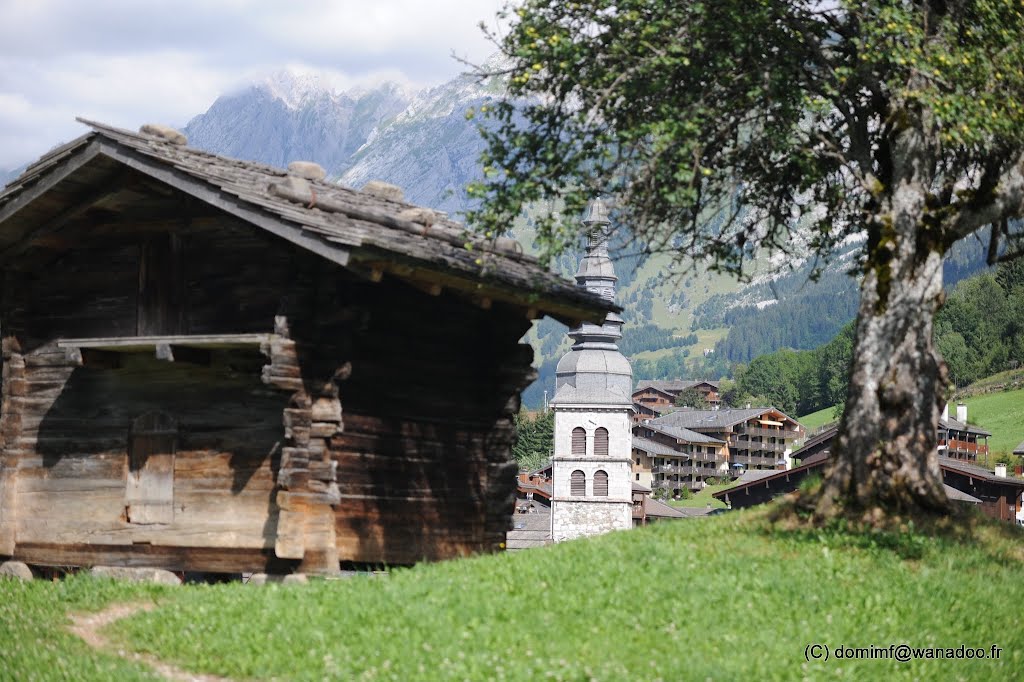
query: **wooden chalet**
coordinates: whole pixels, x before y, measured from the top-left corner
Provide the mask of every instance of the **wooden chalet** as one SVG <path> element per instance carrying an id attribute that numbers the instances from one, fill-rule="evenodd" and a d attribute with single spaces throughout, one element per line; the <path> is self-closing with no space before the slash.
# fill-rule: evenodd
<path id="1" fill-rule="evenodd" d="M 1009 476 L 1005 465 L 997 466 L 995 471 L 982 468 L 957 458 L 939 456 L 938 460 L 947 497 L 952 501 L 965 504 L 977 505 L 981 512 L 992 518 L 1017 525 L 1024 525 L 1024 478 Z M 787 471 L 771 472 L 749 472 L 738 480 L 735 486 L 713 493 L 713 496 L 728 503 L 733 508 L 742 508 L 764 503 L 796 490 L 802 480 L 812 474 L 824 474 L 831 455 L 831 446 L 838 429 L 834 427 L 824 431 L 808 443 L 808 447 L 794 454 L 802 459 L 801 465 Z"/>
<path id="2" fill-rule="evenodd" d="M 644 380 L 638 382 L 636 390 L 632 393 L 633 403 L 651 408 L 656 407 L 672 407 L 681 393 L 687 390 L 694 390 L 704 396 L 710 407 L 715 408 L 721 404 L 718 382 L 703 380 Z"/>
<path id="3" fill-rule="evenodd" d="M 970 461 L 977 461 L 979 455 L 987 455 L 989 450 L 987 440 L 993 434 L 968 423 L 967 418 L 967 406 L 961 403 L 956 406 L 956 419 L 949 416 L 948 403 L 944 408 L 938 424 L 937 447 L 940 454 L 955 459 Z"/>
<path id="4" fill-rule="evenodd" d="M 39 565 L 130 565 L 213 572 L 270 571 L 335 572 L 341 562 L 403 564 L 495 550 L 503 544 L 515 502 L 516 468 L 510 450 L 520 391 L 533 377 L 531 348 L 518 342 L 534 318 L 549 315 L 568 324 L 601 321 L 613 306 L 549 272 L 507 240 L 464 247 L 467 236 L 441 214 L 408 205 L 387 185 L 363 193 L 324 182 L 321 168 L 293 163 L 288 171 L 189 149 L 178 132 L 148 125 L 138 134 L 84 121 L 93 131 L 47 154 L 0 192 L 0 245 L 3 384 L 0 417 L 0 555 Z"/>
<path id="5" fill-rule="evenodd" d="M 799 423 L 772 406 L 735 409 L 699 410 L 680 409 L 634 427 L 634 435 L 650 440 L 657 440 L 661 446 L 673 448 L 682 456 L 693 454 L 691 467 L 700 464 L 699 471 L 680 471 L 679 474 L 694 474 L 699 477 L 726 475 L 735 478 L 747 469 L 776 469 L 787 466 L 786 460 L 791 450 L 793 442 L 803 436 L 806 429 Z M 653 487 L 659 487 L 656 474 Z"/>

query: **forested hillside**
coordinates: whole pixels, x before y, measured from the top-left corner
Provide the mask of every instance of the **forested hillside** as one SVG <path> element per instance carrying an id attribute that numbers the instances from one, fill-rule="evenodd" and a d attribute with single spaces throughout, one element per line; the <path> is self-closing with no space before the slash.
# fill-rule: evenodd
<path id="1" fill-rule="evenodd" d="M 746 299 L 756 302 L 738 305 L 735 293 L 713 297 L 701 305 L 694 315 L 693 329 L 729 328 L 728 335 L 715 345 L 716 360 L 723 369 L 730 363 L 745 363 L 760 355 L 782 348 L 811 349 L 825 343 L 836 335 L 840 328 L 855 317 L 859 296 L 856 281 L 846 273 L 852 263 L 840 258 L 839 266 L 824 271 L 817 282 L 809 281 L 812 263 L 805 264 L 788 276 L 778 277 L 747 288 L 743 293 Z M 954 246 L 944 263 L 944 280 L 948 286 L 977 273 L 985 267 L 984 248 L 987 238 L 983 235 L 983 240 L 964 240 Z"/>
<path id="2" fill-rule="evenodd" d="M 946 303 L 936 316 L 935 331 L 936 343 L 948 365 L 951 380 L 959 387 L 995 373 L 1024 366 L 1024 260 L 999 265 L 995 272 L 986 272 L 959 282 L 949 293 Z M 853 330 L 851 322 L 829 343 L 808 351 L 781 350 L 759 356 L 737 371 L 734 400 L 760 402 L 759 397 L 791 414 L 805 414 L 838 404 L 845 400 Z"/>

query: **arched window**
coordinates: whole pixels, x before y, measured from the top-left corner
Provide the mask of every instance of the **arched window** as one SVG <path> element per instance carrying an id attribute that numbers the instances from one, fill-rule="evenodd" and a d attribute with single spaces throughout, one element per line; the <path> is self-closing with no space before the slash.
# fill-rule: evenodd
<path id="1" fill-rule="evenodd" d="M 608 430 L 602 427 L 595 430 L 594 453 L 595 456 L 608 456 L 609 446 L 609 435 Z"/>
<path id="2" fill-rule="evenodd" d="M 570 479 L 570 492 L 571 496 L 585 496 L 585 474 L 580 470 L 576 470 L 572 472 Z"/>
<path id="3" fill-rule="evenodd" d="M 608 474 L 602 470 L 598 470 L 594 475 L 594 487 L 593 496 L 608 496 Z"/>
<path id="4" fill-rule="evenodd" d="M 572 456 L 579 456 L 581 457 L 586 455 L 586 431 L 581 427 L 575 427 L 572 432 L 572 437 L 571 452 Z"/>

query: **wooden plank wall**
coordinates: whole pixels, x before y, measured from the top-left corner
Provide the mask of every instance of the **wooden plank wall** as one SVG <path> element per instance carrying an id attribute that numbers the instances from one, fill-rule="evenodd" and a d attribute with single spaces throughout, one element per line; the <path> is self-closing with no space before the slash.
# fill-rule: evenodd
<path id="1" fill-rule="evenodd" d="M 134 336 L 139 328 L 139 288 L 156 284 L 139 276 L 139 259 L 145 248 L 128 233 L 104 229 L 105 243 L 82 242 L 61 255 L 30 253 L 32 265 L 6 275 L 2 304 L 4 376 L 0 471 L 0 555 L 13 553 L 28 562 L 65 564 L 120 563 L 197 570 L 250 570 L 301 562 L 306 571 L 335 571 L 338 561 L 403 564 L 496 550 L 503 542 L 513 508 L 516 466 L 511 459 L 512 416 L 519 407 L 519 391 L 530 381 L 532 351 L 517 342 L 530 325 L 522 310 L 496 304 L 484 310 L 467 297 L 445 290 L 436 295 L 389 277 L 378 283 L 360 279 L 315 256 L 281 244 L 251 226 L 206 221 L 168 224 L 180 253 L 182 285 L 157 291 L 149 300 L 183 310 L 143 311 L 151 334 L 170 320 L 183 334 L 278 332 L 270 348 L 247 351 L 213 351 L 208 365 L 161 361 L 148 354 L 125 355 L 106 366 L 80 366 L 78 358 L 55 348 L 55 338 Z M 172 415 L 180 431 L 174 454 L 173 520 L 168 524 L 130 524 L 125 509 L 129 424 L 151 410 Z"/>
<path id="2" fill-rule="evenodd" d="M 517 343 L 530 324 L 522 312 L 497 305 L 486 311 L 447 291 L 436 296 L 387 277 L 380 284 L 350 283 L 335 292 L 338 319 L 318 316 L 319 335 L 338 338 L 342 329 L 353 330 L 349 375 L 340 385 L 344 429 L 329 441 L 330 455 L 336 463 L 341 502 L 336 515 L 337 550 L 342 560 L 404 564 L 497 550 L 504 541 L 514 504 L 516 465 L 511 458 L 512 416 L 519 408 L 519 392 L 531 379 L 532 348 Z"/>
<path id="3" fill-rule="evenodd" d="M 8 274 L 3 309 L 4 399 L 0 433 L 4 439 L 0 483 L 0 554 L 12 554 L 11 541 L 17 536 L 16 556 L 42 563 L 131 563 L 197 570 L 254 570 L 272 563 L 278 511 L 274 496 L 284 434 L 281 422 L 288 396 L 261 383 L 261 370 L 267 361 L 258 348 L 211 351 L 209 365 L 159 361 L 152 353 L 120 355 L 111 366 L 80 366 L 80 359 L 56 347 L 53 339 L 137 334 L 139 285 L 153 285 L 139 276 L 139 245 L 84 244 L 43 268 Z M 183 289 L 188 295 L 186 325 L 206 333 L 269 332 L 292 266 L 291 255 L 278 249 L 271 264 L 265 241 L 242 229 L 196 231 L 181 238 L 188 257 Z M 173 463 L 173 515 L 169 523 L 131 523 L 126 508 L 129 428 L 133 420 L 151 411 L 173 415 L 180 428 Z M 274 300 L 245 300 L 247 286 L 263 295 L 272 276 L 278 278 Z M 201 284 L 210 273 L 217 273 L 214 286 Z M 223 293 L 243 297 L 226 306 Z"/>

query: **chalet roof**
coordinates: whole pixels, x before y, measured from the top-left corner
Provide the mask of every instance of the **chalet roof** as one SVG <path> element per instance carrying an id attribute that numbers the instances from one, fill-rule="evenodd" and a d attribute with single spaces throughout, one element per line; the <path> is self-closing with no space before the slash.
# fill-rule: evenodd
<path id="1" fill-rule="evenodd" d="M 686 442 L 694 444 L 715 444 L 720 445 L 725 443 L 725 441 L 682 427 L 669 426 L 657 423 L 657 419 L 644 424 L 643 426 L 657 432 L 677 439 Z"/>
<path id="2" fill-rule="evenodd" d="M 632 447 L 652 455 L 678 456 L 680 453 L 671 447 L 646 438 L 640 437 L 634 435 L 632 439 Z"/>
<path id="3" fill-rule="evenodd" d="M 649 497 L 645 497 L 643 502 L 645 515 L 650 517 L 665 518 L 686 518 L 688 515 L 679 509 L 673 507 L 658 500 Z"/>
<path id="4" fill-rule="evenodd" d="M 779 494 L 793 491 L 799 486 L 799 480 L 793 475 L 824 468 L 828 459 L 826 455 L 789 470 L 781 471 L 766 471 L 747 479 L 743 479 L 749 471 L 739 478 L 734 486 L 712 493 L 712 497 L 722 500 L 731 495 L 752 487 L 762 485 L 767 486 L 776 481 L 784 478 L 789 485 L 786 490 L 780 490 Z M 981 500 L 965 492 L 944 484 L 945 493 L 950 500 L 976 504 L 980 504 Z M 945 469 L 960 468 L 951 466 L 952 462 L 959 465 L 963 463 L 945 458 L 939 458 L 941 467 Z M 969 468 L 986 472 L 986 470 L 968 465 L 962 465 Z M 997 481 L 1015 481 L 1012 479 L 996 478 Z M 994 477 L 993 472 L 987 472 L 990 476 Z"/>
<path id="5" fill-rule="evenodd" d="M 981 504 L 981 500 L 975 496 L 943 483 L 944 489 L 948 498 L 953 501 L 957 501 L 974 504 Z"/>
<path id="6" fill-rule="evenodd" d="M 662 427 L 680 427 L 693 430 L 704 429 L 709 430 L 726 428 L 753 418 L 758 417 L 769 411 L 779 412 L 786 419 L 798 424 L 795 420 L 789 417 L 772 407 L 760 407 L 758 408 L 707 410 L 697 410 L 681 409 L 652 420 L 647 424 Z"/>
<path id="7" fill-rule="evenodd" d="M 1013 452 L 1013 454 L 1018 455 L 1024 455 L 1024 441 L 1022 441 L 1016 448 Z"/>
<path id="8" fill-rule="evenodd" d="M 651 493 L 652 489 L 635 482 L 632 482 L 632 492 L 637 493 Z"/>
<path id="9" fill-rule="evenodd" d="M 952 471 L 956 471 L 972 477 L 994 483 L 1012 485 L 1016 487 L 1024 488 L 1024 479 L 1012 477 L 1006 477 L 996 476 L 993 471 L 956 459 L 944 457 L 939 457 L 938 460 L 941 468 Z"/>
<path id="10" fill-rule="evenodd" d="M 939 430 L 955 431 L 980 436 L 990 437 L 993 434 L 983 429 L 948 417 L 944 419 L 940 418 L 939 425 Z"/>
<path id="11" fill-rule="evenodd" d="M 0 192 L 0 254 L 9 255 L 8 249 L 29 237 L 37 227 L 38 218 L 18 220 L 18 213 L 48 193 L 76 197 L 82 213 L 82 183 L 97 191 L 113 182 L 128 167 L 343 266 L 376 279 L 386 273 L 411 282 L 461 291 L 466 295 L 521 306 L 572 324 L 584 320 L 600 321 L 619 307 L 551 272 L 507 240 L 489 243 L 469 238 L 463 227 L 440 214 L 405 203 L 320 180 L 306 180 L 313 200 L 300 202 L 287 199 L 288 171 L 259 163 L 235 160 L 184 146 L 153 135 L 129 132 L 99 123 L 78 119 L 93 131 L 47 153 Z M 48 220 L 59 221 L 67 209 L 59 204 Z M 463 246 L 472 240 L 474 249 Z"/>
<path id="12" fill-rule="evenodd" d="M 642 380 L 637 383 L 636 389 L 634 393 L 641 391 L 647 388 L 653 388 L 669 395 L 675 394 L 702 384 L 707 384 L 717 391 L 719 388 L 719 383 L 714 381 L 702 380 Z"/>
<path id="13" fill-rule="evenodd" d="M 680 409 L 680 407 L 673 405 L 662 405 L 648 404 L 636 402 L 633 402 L 634 410 L 641 413 L 643 410 L 647 410 L 660 416 Z"/>
<path id="14" fill-rule="evenodd" d="M 741 485 L 743 484 L 757 481 L 767 477 L 773 476 L 779 472 L 777 470 L 765 469 L 761 470 L 757 469 L 747 469 L 740 477 L 736 479 L 736 485 Z"/>

